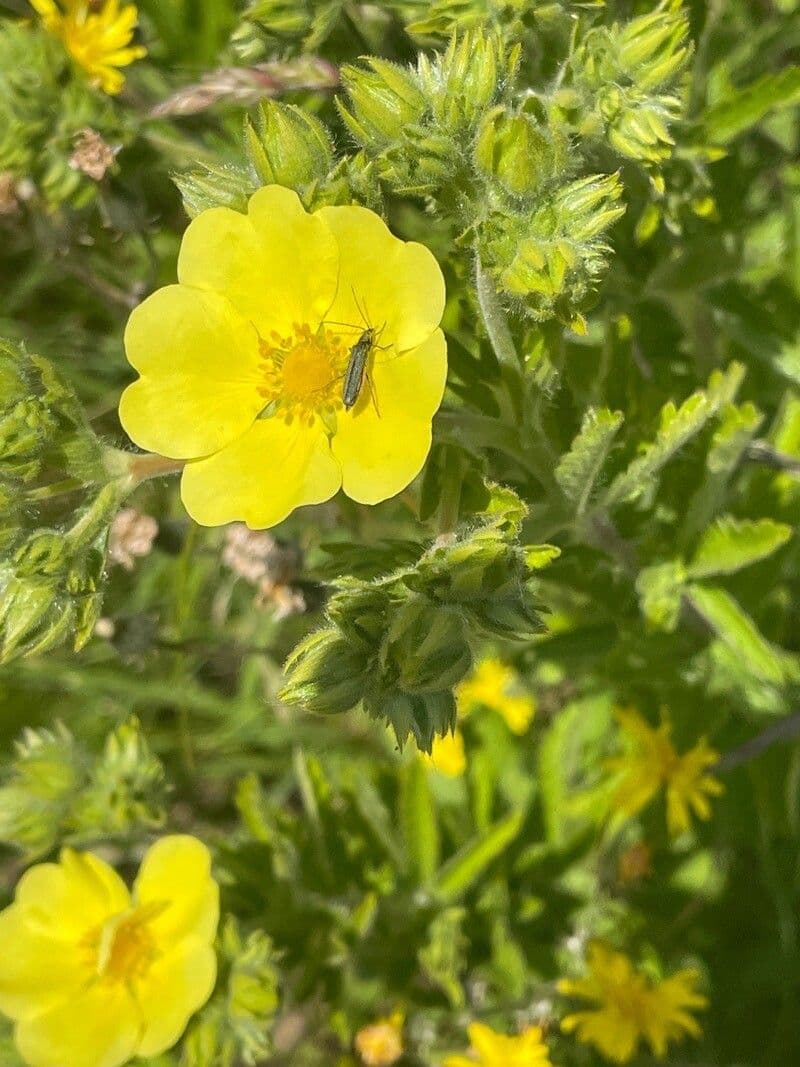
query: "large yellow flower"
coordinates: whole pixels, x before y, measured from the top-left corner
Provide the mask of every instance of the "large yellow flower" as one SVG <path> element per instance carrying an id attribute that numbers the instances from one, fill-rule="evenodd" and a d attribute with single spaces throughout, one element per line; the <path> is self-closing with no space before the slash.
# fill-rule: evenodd
<path id="1" fill-rule="evenodd" d="M 613 808 L 625 818 L 633 817 L 646 807 L 663 788 L 666 796 L 668 830 L 675 837 L 691 828 L 692 813 L 705 820 L 711 816 L 710 798 L 722 793 L 723 787 L 717 779 L 706 773 L 719 759 L 718 753 L 709 746 L 704 738 L 682 755 L 677 752 L 671 738 L 672 726 L 666 716 L 656 730 L 634 709 L 619 709 L 616 717 L 626 742 L 626 753 L 607 761 L 607 769 L 618 778 L 611 800 Z"/>
<path id="2" fill-rule="evenodd" d="M 519 1036 L 506 1036 L 481 1023 L 474 1023 L 469 1026 L 468 1031 L 471 1047 L 469 1056 L 450 1056 L 444 1062 L 443 1067 L 551 1067 L 548 1048 L 544 1042 L 542 1029 L 534 1026 L 526 1028 Z"/>
<path id="3" fill-rule="evenodd" d="M 93 84 L 109 94 L 117 94 L 124 86 L 124 78 L 118 68 L 125 67 L 146 54 L 146 48 L 130 44 L 138 19 L 138 11 L 135 5 L 128 4 L 121 8 L 118 0 L 101 0 L 98 4 L 87 0 L 31 0 L 31 4 L 39 14 L 46 29 L 61 40 L 72 57 L 88 74 Z"/>
<path id="4" fill-rule="evenodd" d="M 327 207 L 308 215 L 294 191 L 269 185 L 252 196 L 247 215 L 223 207 L 205 210 L 187 227 L 178 262 L 179 283 L 157 291 L 132 313 L 126 333 L 127 356 L 142 377 L 123 393 L 119 415 L 130 437 L 143 448 L 186 462 L 180 486 L 185 507 L 198 523 L 212 526 L 243 519 L 252 529 L 273 526 L 299 506 L 327 501 L 340 487 L 357 502 L 372 504 L 398 493 L 419 473 L 431 445 L 431 419 L 441 402 L 446 374 L 446 344 L 439 326 L 444 306 L 444 281 L 435 257 L 422 245 L 396 239 L 377 215 L 359 206 Z M 342 385 L 351 350 L 369 325 L 377 334 L 357 403 L 345 409 Z"/>
<path id="5" fill-rule="evenodd" d="M 694 990 L 700 975 L 691 969 L 681 971 L 665 980 L 654 982 L 636 970 L 628 956 L 595 941 L 589 948 L 587 963 L 589 973 L 584 979 L 559 981 L 560 993 L 593 1001 L 596 1007 L 568 1015 L 561 1022 L 562 1030 L 575 1033 L 580 1041 L 592 1045 L 611 1061 L 624 1065 L 634 1057 L 642 1041 L 646 1041 L 656 1056 L 662 1059 L 670 1042 L 680 1041 L 687 1035 L 698 1037 L 702 1032 L 691 1012 L 705 1008 L 708 1000 Z"/>
<path id="6" fill-rule="evenodd" d="M 0 914 L 0 1010 L 15 1021 L 15 1042 L 24 1060 L 33 1067 L 117 1067 L 136 1055 L 152 1057 L 175 1045 L 192 1014 L 208 1000 L 216 979 L 216 956 L 212 946 L 218 922 L 218 888 L 211 876 L 208 850 L 189 835 L 162 837 L 146 854 L 131 893 L 113 869 L 92 854 L 63 850 L 59 863 L 43 863 L 28 870 L 19 882 L 14 902 Z"/>

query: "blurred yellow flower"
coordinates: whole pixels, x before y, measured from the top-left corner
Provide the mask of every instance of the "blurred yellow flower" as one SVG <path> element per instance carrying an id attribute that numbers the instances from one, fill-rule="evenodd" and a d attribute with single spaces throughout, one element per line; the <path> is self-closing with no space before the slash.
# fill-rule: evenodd
<path id="1" fill-rule="evenodd" d="M 654 730 L 635 709 L 621 709 L 615 714 L 628 749 L 625 753 L 606 762 L 607 770 L 620 777 L 611 799 L 612 807 L 625 818 L 634 817 L 651 802 L 661 789 L 665 790 L 668 828 L 671 835 L 676 836 L 691 829 L 692 813 L 704 821 L 711 816 L 709 798 L 721 794 L 724 788 L 717 779 L 705 772 L 718 761 L 718 753 L 709 746 L 705 737 L 683 755 L 678 754 L 671 739 L 672 727 L 668 717 Z"/>
<path id="2" fill-rule="evenodd" d="M 457 728 L 454 732 L 441 736 L 436 736 L 433 741 L 432 750 L 430 754 L 423 753 L 423 758 L 436 770 L 449 777 L 460 777 L 465 773 L 467 766 L 467 759 L 463 733 Z"/>
<path id="3" fill-rule="evenodd" d="M 276 525 L 296 507 L 328 500 L 340 489 L 357 502 L 373 504 L 399 493 L 420 472 L 431 445 L 431 420 L 442 399 L 447 369 L 445 338 L 439 326 L 445 304 L 444 280 L 436 259 L 423 245 L 394 238 L 378 214 L 358 206 L 327 207 L 308 215 L 295 192 L 273 184 L 252 195 L 247 215 L 225 208 L 211 208 L 194 219 L 184 235 L 178 263 L 179 284 L 158 290 L 131 314 L 126 333 L 127 357 L 142 376 L 122 394 L 119 417 L 136 444 L 168 457 L 187 460 L 180 485 L 185 507 L 198 523 L 211 526 L 243 519 L 252 529 Z M 368 325 L 377 333 L 357 403 L 344 407 L 343 382 L 352 349 Z"/>
<path id="4" fill-rule="evenodd" d="M 687 1035 L 698 1037 L 702 1031 L 690 1012 L 707 1008 L 707 999 L 694 990 L 700 975 L 693 969 L 682 970 L 666 980 L 654 982 L 636 970 L 628 956 L 596 942 L 589 946 L 587 962 L 589 973 L 585 978 L 558 982 L 559 993 L 593 1001 L 598 1007 L 568 1015 L 561 1022 L 562 1029 L 569 1033 L 575 1032 L 580 1041 L 592 1045 L 611 1061 L 622 1064 L 630 1062 L 643 1040 L 660 1059 L 665 1055 L 670 1042 L 678 1042 Z"/>
<path id="5" fill-rule="evenodd" d="M 471 673 L 457 688 L 456 695 L 460 712 L 464 715 L 479 707 L 489 708 L 502 716 L 513 733 L 521 735 L 527 730 L 535 714 L 536 705 L 532 696 L 519 692 L 519 677 L 511 667 L 494 657 L 487 657 L 480 661 Z"/>
<path id="6" fill-rule="evenodd" d="M 356 1036 L 355 1041 L 356 1050 L 366 1067 L 392 1067 L 402 1056 L 404 1051 L 402 1037 L 404 1015 L 400 1012 L 396 1012 L 389 1016 L 361 1029 Z"/>
<path id="7" fill-rule="evenodd" d="M 467 1028 L 471 1046 L 469 1056 L 455 1055 L 445 1059 L 443 1067 L 551 1067 L 548 1048 L 542 1039 L 543 1035 L 541 1028 L 532 1026 L 527 1028 L 520 1034 L 512 1037 L 501 1034 L 480 1023 L 473 1023 Z"/>
<path id="8" fill-rule="evenodd" d="M 117 1067 L 135 1056 L 153 1057 L 176 1044 L 192 1014 L 208 1000 L 216 979 L 216 958 L 213 946 L 218 920 L 218 888 L 210 873 L 210 856 L 204 845 L 190 835 L 162 837 L 146 854 L 131 893 L 112 867 L 90 853 L 63 850 L 59 862 L 39 864 L 26 871 L 18 884 L 14 902 L 0 913 L 0 1010 L 15 1022 L 15 1041 L 22 1058 L 33 1067 Z"/>
<path id="9" fill-rule="evenodd" d="M 138 10 L 133 3 L 120 8 L 119 0 L 103 0 L 93 3 L 87 0 L 31 0 L 31 4 L 39 14 L 46 29 L 61 40 L 72 57 L 88 74 L 92 84 L 109 94 L 116 94 L 123 88 L 124 78 L 118 68 L 127 66 L 146 54 L 146 48 L 130 44 L 138 19 Z"/>

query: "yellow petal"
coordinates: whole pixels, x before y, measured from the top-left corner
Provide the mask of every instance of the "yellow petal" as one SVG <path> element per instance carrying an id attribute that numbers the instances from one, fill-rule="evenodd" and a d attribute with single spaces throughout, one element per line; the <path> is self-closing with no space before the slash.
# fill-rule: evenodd
<path id="1" fill-rule="evenodd" d="M 485 1024 L 474 1022 L 468 1028 L 468 1034 L 472 1048 L 482 1057 L 489 1059 L 497 1054 L 501 1036 Z"/>
<path id="2" fill-rule="evenodd" d="M 47 863 L 33 866 L 22 877 L 16 891 L 16 904 L 24 911 L 31 928 L 41 933 L 63 941 L 73 941 L 80 938 L 89 930 L 104 922 L 109 916 L 125 910 L 129 906 L 130 896 L 124 882 L 108 864 L 89 853 L 78 853 L 66 848 L 62 853 L 59 864 Z"/>
<path id="3" fill-rule="evenodd" d="M 191 1016 L 208 1000 L 214 988 L 217 970 L 215 953 L 207 942 L 192 939 L 183 942 L 179 949 L 160 959 L 151 967 L 145 979 L 136 990 L 136 999 L 146 1026 L 137 1046 L 137 1054 L 144 1057 L 154 1056 L 172 1047 L 181 1037 Z"/>
<path id="4" fill-rule="evenodd" d="M 368 324 L 381 331 L 381 344 L 393 345 L 401 353 L 422 345 L 439 326 L 444 311 L 445 287 L 441 270 L 433 254 L 423 245 L 398 239 L 375 213 L 359 206 L 322 207 L 316 214 L 327 222 L 338 242 L 341 258 L 338 288 L 335 300 L 328 314 L 330 320 L 361 327 Z"/>
<path id="5" fill-rule="evenodd" d="M 447 372 L 446 343 L 442 332 L 437 330 L 426 342 L 413 350 L 386 360 L 381 359 L 382 353 L 376 353 L 370 372 L 372 390 L 366 381 L 358 402 L 349 412 L 339 414 L 337 432 L 332 441 L 333 454 L 341 465 L 344 492 L 360 503 L 374 504 L 398 493 L 409 484 L 422 468 L 431 445 L 431 420 L 442 399 Z"/>
<path id="6" fill-rule="evenodd" d="M 338 248 L 323 218 L 307 214 L 295 192 L 273 184 L 261 189 L 250 199 L 247 216 L 227 208 L 213 208 L 203 212 L 192 221 L 183 238 L 178 264 L 178 276 L 181 283 L 225 294 L 244 318 L 252 322 L 264 337 L 274 328 L 285 335 L 294 323 L 309 323 L 316 326 L 327 312 L 335 293 L 338 267 Z"/>
<path id="7" fill-rule="evenodd" d="M 332 455 L 322 427 L 318 422 L 312 428 L 296 419 L 290 425 L 276 417 L 256 421 L 243 437 L 210 457 L 187 464 L 182 475 L 181 494 L 186 510 L 201 525 L 213 526 L 239 520 L 254 529 L 270 527 L 282 521 L 294 508 L 327 500 L 336 493 L 341 483 L 340 469 Z"/>
<path id="8" fill-rule="evenodd" d="M 134 1055 L 141 1029 L 141 1019 L 130 994 L 123 986 L 96 983 L 77 995 L 42 1013 L 17 1023 L 15 1041 L 20 1054 L 31 1067 L 120 1067 Z"/>
<path id="9" fill-rule="evenodd" d="M 173 458 L 195 458 L 217 450 L 243 433 L 266 403 L 257 390 L 262 381 L 257 331 L 223 297 L 174 284 L 157 291 L 131 313 L 124 340 L 129 361 L 143 377 L 125 390 L 120 402 L 120 419 L 128 435 L 140 446 Z"/>
<path id="10" fill-rule="evenodd" d="M 86 970 L 80 967 L 75 955 L 75 946 L 66 941 L 60 941 L 31 927 L 24 909 L 15 903 L 0 913 L 0 1011 L 12 1019 L 30 1016 L 72 996 L 86 979 Z"/>
<path id="11" fill-rule="evenodd" d="M 211 876 L 211 860 L 207 847 L 190 835 L 170 835 L 160 839 L 149 849 L 142 862 L 133 890 L 134 899 L 138 905 L 151 903 L 164 904 L 164 909 L 149 923 L 154 935 L 164 952 L 186 937 L 209 944 L 215 936 L 219 915 L 219 895 L 218 886 Z"/>

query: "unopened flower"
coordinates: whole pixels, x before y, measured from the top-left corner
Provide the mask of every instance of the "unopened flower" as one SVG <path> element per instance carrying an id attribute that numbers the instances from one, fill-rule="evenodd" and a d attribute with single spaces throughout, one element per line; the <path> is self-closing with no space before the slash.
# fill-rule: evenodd
<path id="1" fill-rule="evenodd" d="M 439 327 L 444 305 L 444 280 L 434 256 L 422 245 L 397 239 L 375 213 L 358 206 L 327 207 L 308 215 L 294 192 L 273 184 L 253 194 L 247 215 L 225 208 L 209 208 L 194 219 L 184 236 L 178 263 L 179 284 L 160 289 L 133 312 L 126 333 L 127 356 L 142 376 L 123 393 L 119 415 L 130 436 L 141 446 L 174 459 L 186 459 L 180 491 L 187 510 L 203 526 L 242 520 L 251 528 L 273 527 L 298 506 L 326 501 L 340 489 L 360 503 L 376 503 L 400 492 L 420 471 L 431 445 L 431 420 L 441 401 L 446 375 L 446 343 Z"/>
<path id="2" fill-rule="evenodd" d="M 479 707 L 486 707 L 498 713 L 505 721 L 512 732 L 521 736 L 527 730 L 535 714 L 536 704 L 532 696 L 521 691 L 519 685 L 519 678 L 513 668 L 494 657 L 487 657 L 480 661 L 472 672 L 459 686 L 456 693 L 460 713 L 466 714 Z"/>
<path id="3" fill-rule="evenodd" d="M 438 735 L 434 737 L 430 755 L 422 753 L 422 758 L 437 771 L 449 777 L 460 777 L 465 773 L 467 766 L 467 759 L 463 734 L 457 727 L 454 732 L 448 733 L 443 736 Z"/>
<path id="4" fill-rule="evenodd" d="M 634 1058 L 642 1042 L 646 1042 L 657 1057 L 664 1057 L 670 1043 L 680 1041 L 687 1035 L 698 1037 L 702 1032 L 691 1012 L 707 1007 L 707 999 L 695 991 L 699 976 L 693 969 L 683 970 L 664 980 L 654 981 L 635 969 L 629 957 L 595 941 L 590 945 L 587 960 L 588 976 L 577 980 L 562 980 L 558 986 L 560 993 L 592 1001 L 596 1007 L 568 1015 L 561 1022 L 562 1029 L 569 1033 L 575 1032 L 579 1041 L 592 1045 L 613 1062 L 623 1064 Z"/>
<path id="5" fill-rule="evenodd" d="M 469 1055 L 455 1055 L 445 1059 L 443 1067 L 552 1067 L 547 1046 L 543 1040 L 543 1032 L 540 1027 L 532 1026 L 525 1029 L 517 1036 L 506 1036 L 481 1023 L 473 1023 L 467 1028 L 471 1046 Z"/>
<path id="6" fill-rule="evenodd" d="M 31 4 L 39 14 L 46 29 L 61 40 L 76 63 L 88 74 L 93 85 L 112 95 L 120 92 L 124 85 L 124 77 L 118 68 L 125 67 L 146 54 L 145 47 L 130 45 L 139 16 L 135 4 L 120 5 L 119 0 L 100 0 L 94 3 L 89 0 L 31 0 Z"/>
<path id="7" fill-rule="evenodd" d="M 191 836 L 162 837 L 146 854 L 131 892 L 112 868 L 93 854 L 64 849 L 58 862 L 30 867 L 18 884 L 14 902 L 0 914 L 0 1010 L 15 1022 L 14 1040 L 24 1061 L 34 1067 L 118 1067 L 135 1056 L 153 1057 L 172 1047 L 181 1036 L 191 1015 L 208 1000 L 216 979 L 216 958 L 213 946 L 218 920 L 218 888 L 210 873 L 210 857 L 204 845 Z"/>
<path id="8" fill-rule="evenodd" d="M 102 180 L 116 159 L 114 151 L 101 135 L 92 129 L 88 127 L 81 131 L 75 145 L 75 148 L 69 162 L 72 168 L 81 172 L 93 180 L 98 182 Z"/>
<path id="9" fill-rule="evenodd" d="M 158 531 L 158 524 L 154 517 L 142 513 L 134 508 L 124 508 L 116 515 L 110 528 L 108 549 L 110 561 L 120 565 L 127 571 L 133 571 L 136 557 L 143 557 L 149 554 Z"/>
<path id="10" fill-rule="evenodd" d="M 392 1067 L 402 1056 L 404 1051 L 402 1036 L 404 1017 L 401 1012 L 396 1012 L 391 1015 L 361 1029 L 355 1037 L 355 1047 L 365 1067 Z"/>
<path id="11" fill-rule="evenodd" d="M 620 777 L 610 803 L 622 817 L 632 818 L 646 807 L 663 788 L 666 797 L 668 830 L 675 837 L 691 829 L 692 813 L 704 821 L 711 816 L 710 798 L 718 795 L 724 790 L 720 782 L 706 772 L 718 762 L 718 753 L 709 747 L 705 737 L 681 756 L 671 740 L 672 724 L 666 716 L 656 730 L 634 709 L 619 709 L 617 719 L 626 743 L 627 752 L 606 762 L 607 770 Z"/>

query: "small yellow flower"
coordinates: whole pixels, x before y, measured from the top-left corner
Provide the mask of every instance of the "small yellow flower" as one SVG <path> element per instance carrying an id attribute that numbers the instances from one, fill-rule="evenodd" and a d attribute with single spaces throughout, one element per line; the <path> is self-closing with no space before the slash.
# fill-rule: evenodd
<path id="1" fill-rule="evenodd" d="M 127 357 L 142 376 L 122 396 L 119 417 L 136 444 L 170 458 L 187 460 L 180 485 L 185 507 L 198 523 L 211 526 L 243 519 L 252 529 L 274 526 L 297 507 L 329 500 L 340 488 L 355 501 L 371 505 L 399 493 L 419 473 L 431 446 L 431 420 L 442 399 L 447 369 L 445 338 L 439 326 L 444 306 L 444 279 L 435 258 L 423 245 L 396 239 L 377 214 L 358 206 L 327 207 L 308 215 L 294 191 L 272 185 L 255 192 L 246 215 L 227 208 L 211 208 L 194 219 L 184 235 L 178 263 L 179 284 L 160 289 L 132 313 L 126 332 Z M 377 335 L 357 402 L 346 409 L 343 403 L 343 381 L 351 350 L 369 323 Z"/>
<path id="2" fill-rule="evenodd" d="M 670 1042 L 678 1042 L 687 1035 L 698 1037 L 702 1031 L 690 1012 L 707 1008 L 707 999 L 694 990 L 700 976 L 694 969 L 683 970 L 665 980 L 653 982 L 636 970 L 628 957 L 596 941 L 589 948 L 587 963 L 589 973 L 584 979 L 560 981 L 558 987 L 562 994 L 593 1001 L 598 1007 L 569 1015 L 561 1021 L 564 1032 L 575 1032 L 580 1041 L 592 1045 L 612 1062 L 624 1064 L 634 1057 L 642 1041 L 646 1041 L 659 1059 L 665 1055 Z"/>
<path id="3" fill-rule="evenodd" d="M 391 1015 L 361 1029 L 356 1036 L 355 1041 L 356 1050 L 366 1067 L 392 1067 L 402 1056 L 404 1051 L 402 1037 L 404 1015 L 400 1012 L 396 1012 Z"/>
<path id="4" fill-rule="evenodd" d="M 211 876 L 208 849 L 192 836 L 163 837 L 146 853 L 131 893 L 111 866 L 91 854 L 64 849 L 58 863 L 43 863 L 30 868 L 20 880 L 13 903 L 0 913 L 0 1010 L 15 1022 L 15 1041 L 22 1058 L 33 1067 L 119 1067 L 134 1056 L 153 1057 L 175 1045 L 192 1014 L 208 1000 L 216 979 L 216 959 L 213 944 L 218 922 L 218 888 Z"/>
<path id="5" fill-rule="evenodd" d="M 77 64 L 89 75 L 92 84 L 109 94 L 117 94 L 124 87 L 124 78 L 118 68 L 127 66 L 146 54 L 146 48 L 130 44 L 138 19 L 138 10 L 133 3 L 120 8 L 119 0 L 102 0 L 98 3 L 83 0 L 31 0 L 31 4 L 39 14 L 46 29 L 60 39 Z"/>
<path id="6" fill-rule="evenodd" d="M 460 712 L 464 715 L 479 707 L 489 708 L 502 716 L 513 733 L 521 735 L 527 730 L 535 714 L 536 704 L 531 696 L 519 692 L 519 677 L 511 667 L 493 656 L 480 661 L 471 674 L 458 687 L 456 693 Z"/>
<path id="7" fill-rule="evenodd" d="M 548 1048 L 543 1040 L 543 1032 L 541 1028 L 533 1026 L 526 1028 L 520 1035 L 512 1037 L 501 1034 L 480 1023 L 473 1023 L 467 1028 L 471 1046 L 469 1056 L 450 1056 L 444 1062 L 443 1067 L 551 1067 Z"/>
<path id="8" fill-rule="evenodd" d="M 668 828 L 671 835 L 676 836 L 691 829 L 692 813 L 706 821 L 711 815 L 709 798 L 721 794 L 724 789 L 717 779 L 705 772 L 718 761 L 719 756 L 703 738 L 692 748 L 682 755 L 678 754 L 671 739 L 672 726 L 667 718 L 654 730 L 635 709 L 619 709 L 617 719 L 627 746 L 626 753 L 607 761 L 607 770 L 620 777 L 610 803 L 622 817 L 633 818 L 652 801 L 661 789 L 665 790 Z"/>
<path id="9" fill-rule="evenodd" d="M 467 767 L 467 758 L 463 734 L 458 728 L 452 733 L 435 737 L 430 755 L 423 754 L 424 759 L 437 771 L 449 777 L 462 777 Z"/>

